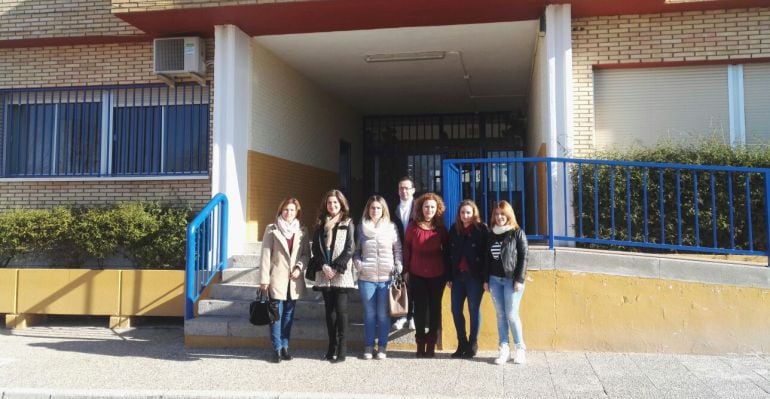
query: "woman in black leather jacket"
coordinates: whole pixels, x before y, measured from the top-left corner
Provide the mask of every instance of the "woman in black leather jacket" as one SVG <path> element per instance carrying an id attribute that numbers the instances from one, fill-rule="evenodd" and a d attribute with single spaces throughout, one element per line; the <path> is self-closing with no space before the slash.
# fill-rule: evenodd
<path id="1" fill-rule="evenodd" d="M 525 346 L 523 338 L 521 320 L 519 314 L 519 309 L 525 286 L 526 260 L 528 247 L 526 235 L 518 225 L 511 205 L 506 201 L 499 201 L 493 209 L 490 222 L 491 228 L 488 237 L 485 264 L 486 268 L 484 289 L 490 291 L 495 306 L 499 338 L 499 355 L 494 363 L 503 364 L 507 362 L 510 356 L 510 349 L 508 337 L 509 327 L 513 337 L 515 348 L 514 363 L 523 364 L 526 360 Z"/>

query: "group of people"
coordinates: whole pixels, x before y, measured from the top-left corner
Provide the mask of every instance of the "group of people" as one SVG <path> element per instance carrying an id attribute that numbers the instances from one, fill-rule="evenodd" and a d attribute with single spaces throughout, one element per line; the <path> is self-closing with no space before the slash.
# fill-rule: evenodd
<path id="1" fill-rule="evenodd" d="M 280 205 L 274 223 L 267 226 L 262 244 L 260 286 L 278 306 L 279 318 L 270 327 L 273 350 L 271 361 L 291 360 L 289 342 L 296 301 L 304 291 L 306 279 L 313 282 L 313 289 L 322 292 L 329 343 L 323 359 L 340 363 L 347 358 L 348 295 L 358 289 L 364 309 L 365 348 L 362 358 L 386 359 L 390 328 L 389 285 L 400 275 L 409 287 L 409 316 L 395 321 L 394 326 L 400 328 L 409 323 L 415 329 L 416 357 L 434 357 L 441 317 L 441 302 L 445 286 L 451 289 L 451 306 L 458 342 L 453 358 L 473 358 L 478 350 L 477 342 L 481 320 L 480 307 L 484 290 L 490 293 L 495 307 L 499 339 L 499 353 L 494 363 L 504 365 L 511 357 L 509 330 L 513 338 L 515 363 L 524 363 L 526 359 L 519 309 L 525 286 L 527 243 L 526 235 L 518 225 L 511 204 L 501 200 L 493 206 L 488 228 L 482 221 L 477 205 L 472 200 L 464 200 L 457 209 L 456 223 L 448 230 L 444 225 L 445 206 L 441 197 L 429 192 L 413 200 L 415 188 L 412 180 L 406 176 L 398 182 L 400 203 L 391 210 L 383 197 L 374 194 L 367 201 L 360 223 L 356 226 L 351 218 L 349 204 L 344 194 L 336 189 L 324 194 L 312 234 L 300 225 L 301 207 L 297 198 L 285 199 Z M 470 331 L 466 333 L 466 322 L 463 312 L 466 301 L 470 318 Z"/>

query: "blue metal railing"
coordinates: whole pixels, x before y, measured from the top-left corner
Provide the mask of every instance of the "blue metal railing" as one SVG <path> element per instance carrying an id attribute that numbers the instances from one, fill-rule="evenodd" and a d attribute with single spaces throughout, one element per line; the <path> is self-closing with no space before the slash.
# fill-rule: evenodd
<path id="1" fill-rule="evenodd" d="M 194 220 L 189 223 L 187 230 L 187 244 L 185 286 L 185 320 L 194 318 L 194 306 L 203 291 L 217 274 L 227 266 L 228 212 L 228 200 L 224 194 L 219 193 L 208 203 Z"/>
<path id="2" fill-rule="evenodd" d="M 531 240 L 547 241 L 552 249 L 557 240 L 592 245 L 645 248 L 653 250 L 752 255 L 770 255 L 770 168 L 757 168 L 558 158 L 494 158 L 490 159 L 455 159 L 443 161 L 443 193 L 447 204 L 446 223 L 451 224 L 455 216 L 454 209 L 464 197 L 477 202 L 483 215 L 487 218 L 494 202 L 504 199 L 512 204 L 521 225 Z"/>
<path id="3" fill-rule="evenodd" d="M 0 89 L 0 177 L 11 178 L 17 177 L 34 178 L 81 176 L 85 177 L 122 176 L 207 175 L 209 151 L 209 88 L 193 84 L 181 84 L 173 88 L 159 84 L 46 88 Z"/>

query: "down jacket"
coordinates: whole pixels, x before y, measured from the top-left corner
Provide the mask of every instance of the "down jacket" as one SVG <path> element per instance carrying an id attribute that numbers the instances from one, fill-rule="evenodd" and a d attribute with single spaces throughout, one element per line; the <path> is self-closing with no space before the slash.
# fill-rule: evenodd
<path id="1" fill-rule="evenodd" d="M 402 248 L 396 225 L 391 222 L 380 222 L 375 227 L 369 220 L 361 223 L 356 231 L 357 239 L 356 251 L 353 260 L 360 280 L 371 282 L 385 282 L 389 281 L 394 270 L 399 273 L 402 271 Z"/>

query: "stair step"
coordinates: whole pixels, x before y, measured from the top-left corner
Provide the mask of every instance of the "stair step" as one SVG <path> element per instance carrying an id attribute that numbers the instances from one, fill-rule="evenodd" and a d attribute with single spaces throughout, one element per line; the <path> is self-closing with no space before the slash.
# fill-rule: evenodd
<path id="1" fill-rule="evenodd" d="M 257 284 L 225 283 L 218 283 L 211 286 L 210 299 L 235 300 L 254 300 L 257 292 Z M 301 300 L 315 300 L 322 301 L 322 297 L 320 292 L 314 291 L 309 286 L 301 295 Z M 360 301 L 360 294 L 355 290 L 349 294 L 349 302 L 352 304 Z"/>
<path id="2" fill-rule="evenodd" d="M 213 316 L 201 316 L 185 321 L 185 336 L 229 337 L 262 338 L 270 338 L 269 326 L 253 326 L 246 318 Z M 308 341 L 317 341 L 321 343 L 327 342 L 328 337 L 325 323 L 320 320 L 304 321 L 296 318 L 292 327 L 292 339 Z M 362 323 L 350 323 L 349 328 L 346 335 L 350 341 L 363 341 L 364 332 Z"/>
<path id="3" fill-rule="evenodd" d="M 198 307 L 198 315 L 226 317 L 233 317 L 248 318 L 249 305 L 252 300 L 233 300 L 211 299 L 200 300 Z M 317 320 L 323 324 L 325 315 L 323 302 L 310 299 L 306 300 L 302 299 L 296 302 L 294 320 Z M 348 308 L 350 322 L 361 322 L 363 319 L 363 304 L 359 301 L 350 301 Z"/>
<path id="4" fill-rule="evenodd" d="M 246 285 L 257 285 L 259 282 L 259 268 L 232 267 L 223 270 L 222 279 L 223 283 L 232 283 Z"/>
<path id="5" fill-rule="evenodd" d="M 260 261 L 260 256 L 257 252 L 253 254 L 249 254 L 235 255 L 231 256 L 228 260 L 228 268 L 254 268 L 259 267 Z"/>

